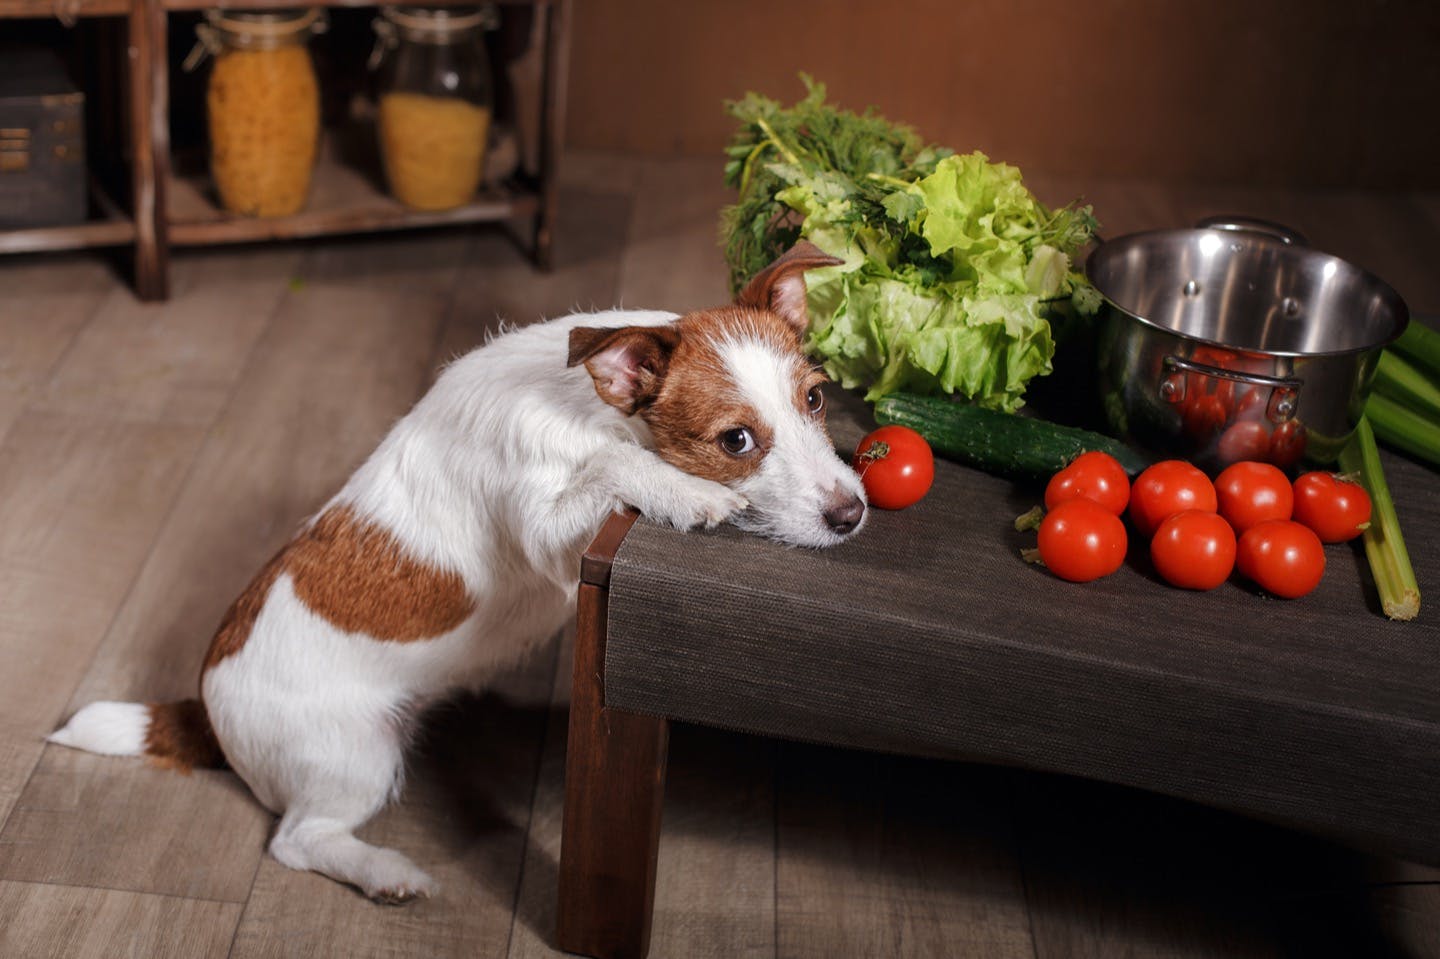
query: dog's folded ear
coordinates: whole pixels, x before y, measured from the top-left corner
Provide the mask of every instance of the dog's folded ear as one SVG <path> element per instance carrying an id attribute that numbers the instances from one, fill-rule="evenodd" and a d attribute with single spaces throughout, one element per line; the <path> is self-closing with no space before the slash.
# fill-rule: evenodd
<path id="1" fill-rule="evenodd" d="M 820 267 L 838 265 L 845 261 L 825 253 L 809 241 L 800 241 L 753 278 L 736 298 L 738 305 L 768 310 L 780 316 L 803 338 L 809 323 L 804 272 Z"/>
<path id="2" fill-rule="evenodd" d="M 672 325 L 610 329 L 578 327 L 570 331 L 567 366 L 572 367 L 583 362 L 594 381 L 596 391 L 602 400 L 629 415 L 650 404 L 659 392 L 673 352 L 680 340 L 680 334 Z"/>

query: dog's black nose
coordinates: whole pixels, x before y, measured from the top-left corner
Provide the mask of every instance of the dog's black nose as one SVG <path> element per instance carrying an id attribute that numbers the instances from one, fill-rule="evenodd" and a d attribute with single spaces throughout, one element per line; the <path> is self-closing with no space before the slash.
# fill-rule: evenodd
<path id="1" fill-rule="evenodd" d="M 824 518 L 827 524 L 834 533 L 841 535 L 845 535 L 851 532 L 858 526 L 864 515 L 866 505 L 857 497 L 852 495 L 824 512 Z"/>

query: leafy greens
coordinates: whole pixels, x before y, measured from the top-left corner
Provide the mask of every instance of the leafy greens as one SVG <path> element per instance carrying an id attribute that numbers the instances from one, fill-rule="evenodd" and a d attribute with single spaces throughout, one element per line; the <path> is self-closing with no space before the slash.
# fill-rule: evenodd
<path id="1" fill-rule="evenodd" d="M 976 153 L 965 155 L 924 143 L 911 128 L 890 123 L 870 110 L 859 115 L 825 104 L 825 87 L 802 74 L 808 94 L 791 108 L 753 92 L 726 107 L 741 124 L 727 149 L 726 184 L 739 190 L 737 202 L 722 213 L 722 233 L 731 282 L 735 289 L 802 237 L 845 263 L 807 273 L 810 349 L 822 359 L 829 374 L 847 388 L 865 387 L 870 401 L 895 391 L 955 394 L 979 405 L 1011 411 L 1020 407 L 1029 379 L 1049 372 L 1056 341 L 1051 322 L 1095 313 L 1100 297 L 1072 267 L 1072 258 L 1098 228 L 1089 206 L 1048 210 L 1024 187 L 1019 170 Z"/>

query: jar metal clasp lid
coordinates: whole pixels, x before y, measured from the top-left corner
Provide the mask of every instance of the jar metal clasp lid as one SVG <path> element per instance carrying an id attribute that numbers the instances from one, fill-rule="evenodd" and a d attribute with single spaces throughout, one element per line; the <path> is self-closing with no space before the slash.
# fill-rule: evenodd
<path id="1" fill-rule="evenodd" d="M 245 44 L 263 49 L 276 40 L 305 32 L 314 35 L 323 34 L 328 28 L 327 14 L 317 7 L 303 10 L 276 12 L 238 12 L 214 9 L 206 11 L 206 21 L 195 26 L 197 41 L 182 63 L 182 69 L 189 73 L 201 64 L 207 55 L 214 56 L 222 52 L 225 46 L 223 35 L 242 38 Z"/>
<path id="2" fill-rule="evenodd" d="M 461 31 L 478 27 L 483 30 L 495 30 L 500 24 L 500 16 L 497 6 L 488 3 L 477 7 L 423 7 L 383 6 L 372 24 L 377 40 L 367 63 L 367 69 L 374 70 L 378 68 L 387 52 L 396 48 L 399 43 L 399 31 L 403 29 L 413 38 L 426 39 L 430 42 L 445 42 L 445 38 Z"/>

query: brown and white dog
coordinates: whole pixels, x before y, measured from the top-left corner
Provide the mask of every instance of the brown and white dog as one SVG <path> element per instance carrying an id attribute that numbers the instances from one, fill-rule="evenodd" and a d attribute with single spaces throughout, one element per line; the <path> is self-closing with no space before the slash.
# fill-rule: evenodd
<path id="1" fill-rule="evenodd" d="M 756 276 L 733 305 L 689 314 L 623 311 L 578 315 L 506 332 L 453 363 L 340 490 L 260 572 L 226 614 L 210 646 L 201 675 L 201 699 L 161 705 L 102 702 L 83 707 L 50 741 L 109 755 L 145 755 L 167 766 L 231 766 L 280 821 L 268 848 L 281 863 L 351 883 L 376 900 L 402 901 L 434 892 L 434 882 L 401 853 L 362 842 L 352 833 L 399 793 L 404 755 L 419 710 L 457 689 L 476 687 L 558 629 L 573 615 L 579 554 L 609 514 L 629 504 L 653 520 L 684 529 L 731 522 L 795 545 L 822 547 L 840 542 L 861 527 L 866 509 L 858 476 L 836 456 L 826 430 L 820 374 L 800 349 L 806 323 L 804 270 L 838 262 L 803 244 Z"/>

